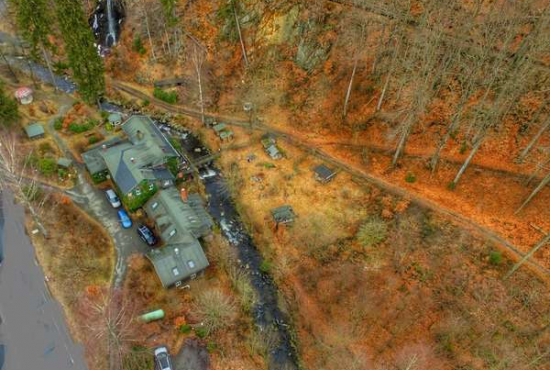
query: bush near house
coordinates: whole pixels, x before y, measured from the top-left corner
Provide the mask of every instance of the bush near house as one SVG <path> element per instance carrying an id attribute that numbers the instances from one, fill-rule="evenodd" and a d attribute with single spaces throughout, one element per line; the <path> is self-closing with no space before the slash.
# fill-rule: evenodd
<path id="1" fill-rule="evenodd" d="M 167 92 L 159 88 L 155 88 L 153 92 L 153 96 L 158 99 L 170 104 L 175 104 L 177 101 L 177 94 L 175 91 L 171 92 Z"/>
<path id="2" fill-rule="evenodd" d="M 42 175 L 46 176 L 50 176 L 54 174 L 57 170 L 57 164 L 54 158 L 40 158 L 37 163 L 37 169 Z"/>
<path id="3" fill-rule="evenodd" d="M 98 123 L 96 120 L 88 120 L 87 122 L 83 123 L 76 123 L 74 122 L 69 125 L 69 131 L 76 134 L 82 133 L 90 130 L 95 127 Z"/>
<path id="4" fill-rule="evenodd" d="M 123 196 L 123 202 L 130 212 L 133 212 L 140 208 L 156 193 L 158 189 L 156 185 L 148 183 L 147 181 L 143 181 L 132 193 Z"/>
<path id="5" fill-rule="evenodd" d="M 178 158 L 174 157 L 171 157 L 166 159 L 166 163 L 167 167 L 174 177 L 178 178 L 177 177 L 179 171 L 179 167 L 180 163 Z"/>
<path id="6" fill-rule="evenodd" d="M 108 172 L 109 171 L 104 171 L 91 175 L 91 177 L 92 179 L 95 184 L 98 184 L 107 180 Z"/>

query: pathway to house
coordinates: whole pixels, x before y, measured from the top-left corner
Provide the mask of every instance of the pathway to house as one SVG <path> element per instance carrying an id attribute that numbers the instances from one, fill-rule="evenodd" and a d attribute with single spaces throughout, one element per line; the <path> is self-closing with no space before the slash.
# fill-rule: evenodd
<path id="1" fill-rule="evenodd" d="M 147 252 L 147 248 L 137 235 L 135 223 L 130 229 L 123 229 L 118 220 L 117 214 L 108 201 L 103 191 L 98 189 L 90 184 L 84 165 L 76 161 L 72 153 L 65 142 L 54 128 L 54 123 L 56 119 L 65 115 L 72 106 L 74 99 L 68 95 L 62 94 L 56 95 L 59 106 L 58 114 L 51 118 L 45 128 L 46 132 L 54 139 L 66 158 L 72 159 L 77 173 L 77 184 L 72 190 L 63 190 L 78 206 L 103 225 L 112 238 L 117 252 L 117 259 L 113 282 L 115 287 L 119 287 L 123 281 L 127 267 L 126 261 L 129 256 L 134 253 L 143 253 Z"/>

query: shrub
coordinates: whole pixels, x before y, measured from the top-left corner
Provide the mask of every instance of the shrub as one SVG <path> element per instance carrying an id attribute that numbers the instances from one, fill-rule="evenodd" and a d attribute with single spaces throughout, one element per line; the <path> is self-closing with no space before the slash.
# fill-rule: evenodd
<path id="1" fill-rule="evenodd" d="M 43 153 L 53 152 L 53 149 L 50 143 L 48 142 L 44 142 L 39 145 L 39 151 Z"/>
<path id="2" fill-rule="evenodd" d="M 58 170 L 58 175 L 60 179 L 64 179 L 67 178 L 68 174 L 68 171 L 66 169 L 60 168 Z"/>
<path id="3" fill-rule="evenodd" d="M 107 180 L 108 171 L 103 171 L 92 175 L 91 174 L 92 179 L 95 184 L 98 184 L 102 182 Z"/>
<path id="4" fill-rule="evenodd" d="M 409 183 L 412 183 L 416 182 L 416 176 L 412 173 L 408 173 L 405 178 L 405 181 Z"/>
<path id="5" fill-rule="evenodd" d="M 270 262 L 266 260 L 263 260 L 259 267 L 259 269 L 262 273 L 266 274 L 270 272 L 272 267 Z"/>
<path id="6" fill-rule="evenodd" d="M 76 123 L 71 123 L 69 126 L 69 131 L 71 131 L 73 133 L 77 134 L 85 132 L 93 128 L 93 125 L 89 124 L 91 123 L 89 122 L 80 124 Z"/>
<path id="7" fill-rule="evenodd" d="M 377 217 L 371 217 L 361 226 L 357 234 L 357 240 L 365 247 L 371 247 L 376 245 L 385 240 L 387 236 L 387 226 L 385 222 Z"/>
<path id="8" fill-rule="evenodd" d="M 179 161 L 177 157 L 171 157 L 166 160 L 167 167 L 174 177 L 177 177 L 179 170 Z"/>
<path id="9" fill-rule="evenodd" d="M 208 342 L 206 347 L 208 352 L 210 353 L 214 352 L 217 348 L 217 347 L 216 343 L 212 342 Z"/>
<path id="10" fill-rule="evenodd" d="M 191 332 L 192 331 L 192 327 L 188 324 L 183 324 L 185 325 L 181 325 L 179 328 L 180 333 L 185 334 L 187 334 Z"/>
<path id="11" fill-rule="evenodd" d="M 100 138 L 94 135 L 95 136 L 90 136 L 88 139 L 88 144 L 91 145 L 96 143 L 100 141 Z"/>
<path id="12" fill-rule="evenodd" d="M 205 336 L 220 329 L 230 326 L 236 317 L 236 306 L 232 299 L 220 290 L 216 289 L 212 289 L 201 293 L 197 298 L 195 309 L 197 313 L 204 325 Z M 199 329 L 195 329 L 196 333 L 200 338 Z"/>
<path id="13" fill-rule="evenodd" d="M 146 50 L 139 35 L 136 35 L 134 38 L 132 48 L 133 51 L 139 53 L 140 55 L 144 55 L 146 52 Z"/>
<path id="14" fill-rule="evenodd" d="M 197 328 L 195 329 L 195 333 L 200 339 L 204 339 L 208 334 L 208 330 L 207 332 L 206 328 L 200 327 L 202 328 Z"/>
<path id="15" fill-rule="evenodd" d="M 112 131 L 114 128 L 114 126 L 109 122 L 108 121 L 105 125 L 105 130 L 108 131 Z"/>
<path id="16" fill-rule="evenodd" d="M 502 254 L 498 251 L 491 251 L 489 254 L 489 262 L 493 265 L 500 265 L 502 262 Z"/>
<path id="17" fill-rule="evenodd" d="M 38 160 L 37 166 L 40 173 L 46 176 L 49 176 L 55 173 L 57 169 L 57 164 L 55 160 L 51 158 L 42 158 Z"/>
<path id="18" fill-rule="evenodd" d="M 56 131 L 58 131 L 62 129 L 63 127 L 63 119 L 60 117 L 54 121 L 54 125 L 53 126 Z"/>
<path id="19" fill-rule="evenodd" d="M 150 101 L 148 99 L 144 99 L 146 100 L 143 100 L 142 105 L 142 107 L 146 107 L 150 105 Z"/>
<path id="20" fill-rule="evenodd" d="M 175 104 L 177 101 L 177 94 L 175 91 L 171 92 L 167 92 L 159 88 L 155 88 L 153 92 L 153 96 L 158 99 L 170 104 Z"/>

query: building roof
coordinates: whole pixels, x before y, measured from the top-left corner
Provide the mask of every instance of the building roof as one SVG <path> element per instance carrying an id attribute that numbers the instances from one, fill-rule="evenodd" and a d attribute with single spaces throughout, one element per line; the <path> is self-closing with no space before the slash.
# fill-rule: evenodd
<path id="1" fill-rule="evenodd" d="M 111 113 L 108 117 L 108 121 L 111 123 L 120 123 L 122 120 L 122 115 L 119 113 Z"/>
<path id="2" fill-rule="evenodd" d="M 34 123 L 25 127 L 25 130 L 29 138 L 34 138 L 38 137 L 43 136 L 45 132 L 44 129 L 43 125 L 42 125 L 38 123 Z"/>
<path id="3" fill-rule="evenodd" d="M 151 198 L 144 207 L 148 216 L 153 219 L 162 239 L 166 243 L 164 247 L 150 251 L 147 256 L 151 260 L 164 287 L 168 287 L 179 281 L 187 279 L 192 275 L 206 268 L 209 264 L 200 244 L 198 238 L 209 234 L 213 225 L 212 220 L 204 208 L 202 198 L 197 194 L 189 194 L 187 202 L 182 201 L 179 191 L 174 187 L 160 191 Z"/>
<path id="4" fill-rule="evenodd" d="M 220 133 L 219 132 L 219 137 L 223 140 L 227 138 L 230 138 L 234 136 L 234 135 L 233 131 L 229 130 L 225 131 L 224 131 Z"/>
<path id="5" fill-rule="evenodd" d="M 181 244 L 171 244 L 162 248 L 154 249 L 147 253 L 147 258 L 153 263 L 155 270 L 161 281 L 164 287 L 169 287 L 180 281 L 184 280 L 205 269 L 209 264 L 207 259 L 198 240 L 194 239 L 191 243 Z"/>
<path id="6" fill-rule="evenodd" d="M 81 154 L 83 160 L 89 172 L 93 175 L 100 172 L 107 170 L 107 167 L 102 155 L 102 151 L 105 151 L 106 149 L 114 146 L 125 141 L 120 138 L 116 137 L 95 146 L 91 149 Z"/>
<path id="7" fill-rule="evenodd" d="M 136 145 L 129 142 L 125 142 L 112 147 L 101 153 L 108 169 L 117 185 L 123 194 L 129 193 L 144 180 L 173 180 L 174 178 L 170 171 L 165 166 L 166 159 L 163 152 L 159 151 L 159 148 L 147 141 L 143 141 Z"/>
<path id="8" fill-rule="evenodd" d="M 287 205 L 285 205 L 271 210 L 272 217 L 273 217 L 276 223 L 289 223 L 293 221 L 294 221 L 295 215 L 293 210 L 291 206 Z"/>
<path id="9" fill-rule="evenodd" d="M 123 131 L 125 132 L 131 142 L 135 145 L 145 141 L 151 144 L 149 146 L 158 148 L 159 153 L 163 154 L 162 158 L 180 156 L 174 148 L 154 123 L 149 117 L 140 115 L 134 115 L 129 118 L 122 126 Z"/>
<path id="10" fill-rule="evenodd" d="M 73 163 L 73 161 L 67 158 L 62 157 L 60 158 L 59 158 L 57 162 L 58 166 L 64 167 L 66 168 L 70 167 Z"/>
<path id="11" fill-rule="evenodd" d="M 329 180 L 336 175 L 336 172 L 330 168 L 322 164 L 317 166 L 313 169 L 313 170 L 320 179 L 327 181 Z"/>
<path id="12" fill-rule="evenodd" d="M 281 157 L 281 154 L 279 150 L 276 146 L 277 145 L 271 145 L 266 148 L 266 151 L 271 158 L 276 159 Z"/>
<path id="13" fill-rule="evenodd" d="M 218 134 L 219 134 L 224 130 L 225 130 L 227 126 L 223 123 L 218 123 L 212 127 L 214 131 Z"/>
<path id="14" fill-rule="evenodd" d="M 211 231 L 213 224 L 212 220 L 206 211 L 203 204 L 202 199 L 199 194 L 189 194 L 187 202 L 182 201 L 180 194 L 176 188 L 172 187 L 160 191 L 148 201 L 144 208 L 148 216 L 154 220 L 157 227 L 161 234 L 161 238 L 167 243 L 171 244 L 176 243 L 187 243 L 194 239 L 208 235 Z"/>

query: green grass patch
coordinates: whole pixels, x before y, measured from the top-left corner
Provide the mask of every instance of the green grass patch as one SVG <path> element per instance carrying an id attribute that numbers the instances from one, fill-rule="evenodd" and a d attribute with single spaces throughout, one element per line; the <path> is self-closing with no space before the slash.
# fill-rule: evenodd
<path id="1" fill-rule="evenodd" d="M 385 240 L 388 232 L 386 223 L 381 219 L 377 217 L 372 217 L 365 221 L 360 228 L 356 236 L 358 241 L 363 247 L 367 248 L 375 246 Z"/>
<path id="2" fill-rule="evenodd" d="M 269 261 L 265 260 L 263 260 L 259 267 L 259 269 L 262 273 L 267 274 L 271 271 L 272 267 L 272 265 Z"/>
<path id="3" fill-rule="evenodd" d="M 153 96 L 158 99 L 170 104 L 174 104 L 177 103 L 177 94 L 175 91 L 169 92 L 163 90 L 159 88 L 155 88 L 153 92 Z"/>
<path id="4" fill-rule="evenodd" d="M 405 181 L 408 183 L 412 183 L 416 182 L 417 179 L 416 178 L 415 174 L 412 173 L 408 173 L 405 178 Z"/>
<path id="5" fill-rule="evenodd" d="M 183 334 L 188 334 L 192 331 L 192 327 L 188 324 L 184 324 L 179 327 L 179 332 Z"/>
<path id="6" fill-rule="evenodd" d="M 53 126 L 56 131 L 58 131 L 62 129 L 63 127 L 63 118 L 60 117 L 60 118 L 55 119 Z"/>
<path id="7" fill-rule="evenodd" d="M 489 254 L 489 261 L 491 264 L 496 266 L 502 264 L 503 260 L 502 254 L 498 251 L 491 251 Z"/>
<path id="8" fill-rule="evenodd" d="M 198 338 L 203 339 L 207 337 L 208 333 L 207 329 L 205 328 L 199 327 L 201 328 L 195 328 L 195 333 Z"/>
<path id="9" fill-rule="evenodd" d="M 50 176 L 54 174 L 57 170 L 57 164 L 54 158 L 40 158 L 37 163 L 37 169 L 42 175 L 46 176 Z"/>

